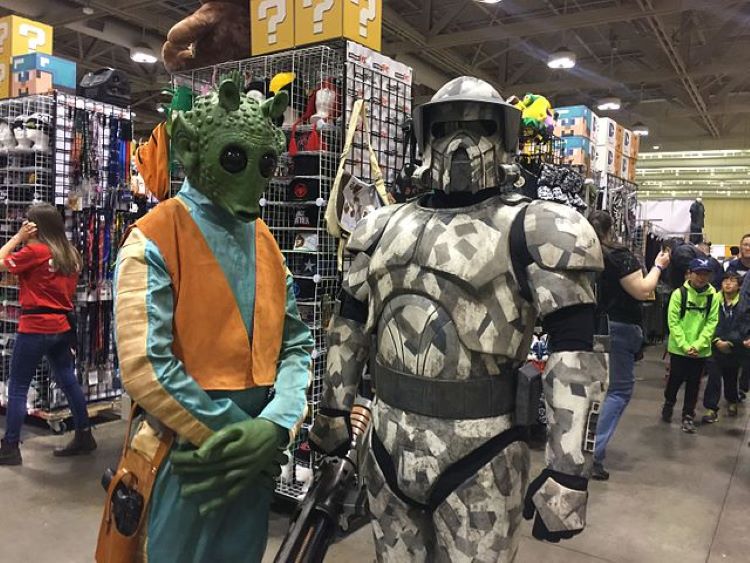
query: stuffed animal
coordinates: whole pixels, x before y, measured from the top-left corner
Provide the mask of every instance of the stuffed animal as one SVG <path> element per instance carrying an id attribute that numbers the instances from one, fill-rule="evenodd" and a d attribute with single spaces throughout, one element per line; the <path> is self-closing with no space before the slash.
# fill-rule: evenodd
<path id="1" fill-rule="evenodd" d="M 527 93 L 521 101 L 514 97 L 514 101 L 509 101 L 518 109 L 522 111 L 522 128 L 524 136 L 528 137 L 532 137 L 538 134 L 543 138 L 548 138 L 554 130 L 555 115 L 551 104 L 548 99 L 543 96 Z"/>
<path id="2" fill-rule="evenodd" d="M 33 150 L 40 152 L 45 152 L 49 151 L 50 132 L 50 117 L 48 114 L 34 113 L 25 121 L 24 125 L 26 132 L 26 136 L 27 140 L 33 143 Z"/>
<path id="3" fill-rule="evenodd" d="M 16 138 L 15 137 L 11 126 L 6 119 L 0 117 L 0 148 L 5 149 L 15 148 L 17 144 Z"/>
<path id="4" fill-rule="evenodd" d="M 33 145 L 33 139 L 30 139 L 27 135 L 26 122 L 30 117 L 26 115 L 15 117 L 13 124 L 13 132 L 19 149 L 30 149 Z"/>
<path id="5" fill-rule="evenodd" d="M 222 1 L 202 0 L 198 10 L 173 26 L 169 32 L 162 50 L 164 65 L 168 72 L 175 73 L 190 69 L 203 67 L 227 61 L 243 59 L 250 56 L 250 29 L 249 2 L 245 0 L 226 0 Z"/>

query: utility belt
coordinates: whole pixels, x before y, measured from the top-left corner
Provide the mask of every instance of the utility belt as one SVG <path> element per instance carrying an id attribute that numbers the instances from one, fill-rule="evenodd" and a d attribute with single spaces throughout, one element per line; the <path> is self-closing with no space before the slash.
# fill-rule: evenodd
<path id="1" fill-rule="evenodd" d="M 99 532 L 95 558 L 97 563 L 131 563 L 142 560 L 143 530 L 147 517 L 151 495 L 160 467 L 170 450 L 174 439 L 174 433 L 152 417 L 147 415 L 135 402 L 131 411 L 122 453 L 117 470 L 106 470 L 101 483 L 107 491 L 107 498 Z"/>
<path id="2" fill-rule="evenodd" d="M 449 419 L 477 419 L 507 415 L 515 412 L 514 424 L 524 426 L 533 424 L 536 418 L 541 392 L 541 375 L 537 369 L 528 364 L 520 369 L 506 367 L 498 374 L 490 377 L 462 380 L 445 380 L 415 376 L 380 365 L 377 360 L 371 363 L 377 397 L 388 405 L 405 411 L 436 418 Z"/>
<path id="3" fill-rule="evenodd" d="M 37 308 L 23 309 L 21 311 L 21 315 L 56 314 L 65 315 L 70 327 L 68 334 L 69 343 L 72 348 L 76 348 L 77 322 L 75 308 L 69 310 L 60 308 L 36 307 Z"/>

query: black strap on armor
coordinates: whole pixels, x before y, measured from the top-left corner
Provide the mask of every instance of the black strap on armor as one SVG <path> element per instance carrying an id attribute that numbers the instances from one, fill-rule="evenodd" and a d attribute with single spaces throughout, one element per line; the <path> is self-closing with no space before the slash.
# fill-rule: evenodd
<path id="1" fill-rule="evenodd" d="M 426 504 L 419 502 L 406 495 L 399 487 L 393 461 L 374 429 L 371 435 L 372 452 L 382 472 L 388 486 L 393 493 L 405 503 L 418 509 L 431 513 L 435 511 L 459 486 L 476 473 L 513 442 L 526 439 L 528 431 L 527 427 L 517 426 L 511 428 L 492 438 L 464 457 L 450 465 L 438 478 L 433 486 Z"/>
<path id="2" fill-rule="evenodd" d="M 365 302 L 359 301 L 342 288 L 339 292 L 338 306 L 336 313 L 341 317 L 364 324 L 367 322 L 368 314 L 368 304 Z"/>
<path id="3" fill-rule="evenodd" d="M 528 207 L 527 205 L 517 214 L 512 223 L 509 236 L 510 252 L 510 256 L 514 274 L 519 287 L 519 292 L 523 299 L 530 303 L 532 302 L 532 295 L 530 287 L 526 268 L 533 263 L 533 258 L 529 250 L 525 230 L 525 218 Z"/>
<path id="4" fill-rule="evenodd" d="M 431 417 L 447 419 L 479 419 L 513 413 L 515 398 L 515 370 L 507 369 L 495 376 L 478 379 L 454 380 L 443 380 L 416 376 L 386 368 L 375 361 L 372 366 L 377 397 L 389 405 L 410 412 Z"/>

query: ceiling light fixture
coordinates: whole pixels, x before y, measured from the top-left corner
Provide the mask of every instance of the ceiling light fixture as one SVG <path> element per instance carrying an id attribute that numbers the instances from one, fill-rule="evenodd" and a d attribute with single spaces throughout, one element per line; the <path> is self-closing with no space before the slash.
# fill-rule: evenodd
<path id="1" fill-rule="evenodd" d="M 605 97 L 598 101 L 597 109 L 600 111 L 618 111 L 621 107 L 621 102 L 620 98 L 616 97 Z"/>
<path id="2" fill-rule="evenodd" d="M 547 66 L 552 69 L 570 69 L 576 66 L 576 54 L 567 48 L 560 48 L 549 56 L 547 63 Z"/>
<path id="3" fill-rule="evenodd" d="M 95 11 L 91 6 L 87 4 L 82 7 L 82 11 L 84 15 L 90 16 L 94 14 L 96 12 Z"/>
<path id="4" fill-rule="evenodd" d="M 654 150 L 660 150 L 661 148 L 661 146 L 659 145 L 653 145 L 652 148 Z"/>
<path id="5" fill-rule="evenodd" d="M 485 4 L 496 4 L 502 1 L 503 0 L 476 0 L 477 2 Z"/>
<path id="6" fill-rule="evenodd" d="M 648 126 L 641 122 L 636 122 L 632 127 L 632 132 L 637 136 L 649 136 L 649 130 Z"/>
<path id="7" fill-rule="evenodd" d="M 158 58 L 153 50 L 147 44 L 139 44 L 130 49 L 130 59 L 137 63 L 146 64 L 153 64 L 157 62 Z"/>
<path id="8" fill-rule="evenodd" d="M 158 105 L 156 111 L 159 113 L 165 113 L 165 109 L 162 105 Z"/>

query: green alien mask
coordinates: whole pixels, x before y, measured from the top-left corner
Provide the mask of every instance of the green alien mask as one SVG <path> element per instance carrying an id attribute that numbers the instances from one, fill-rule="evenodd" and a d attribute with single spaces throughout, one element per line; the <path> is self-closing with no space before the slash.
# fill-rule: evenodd
<path id="1" fill-rule="evenodd" d="M 197 98 L 191 110 L 175 114 L 172 126 L 172 147 L 192 186 L 204 194 L 213 202 L 241 220 L 248 222 L 257 219 L 260 213 L 259 200 L 276 168 L 279 155 L 285 150 L 286 140 L 281 129 L 273 125 L 272 120 L 282 115 L 288 103 L 288 94 L 281 92 L 263 102 L 241 93 L 241 77 L 237 74 L 222 81 L 217 91 Z"/>

